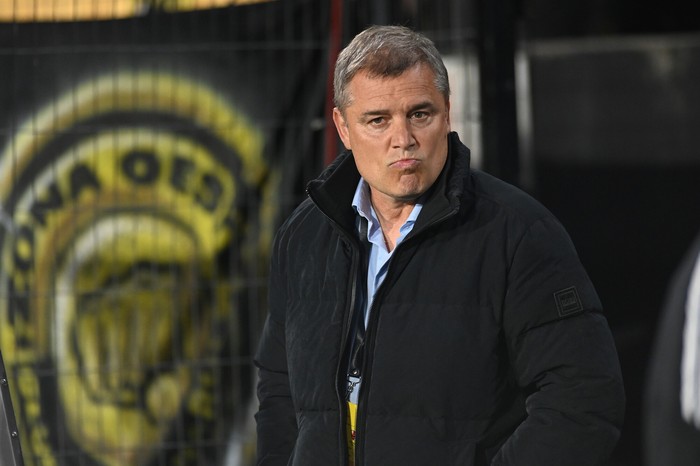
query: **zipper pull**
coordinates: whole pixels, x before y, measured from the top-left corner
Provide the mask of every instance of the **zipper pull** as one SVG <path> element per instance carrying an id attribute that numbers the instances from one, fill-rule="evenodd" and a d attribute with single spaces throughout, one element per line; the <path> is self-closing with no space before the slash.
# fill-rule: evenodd
<path id="1" fill-rule="evenodd" d="M 346 401 L 350 401 L 350 398 L 355 389 L 355 387 L 359 384 L 361 380 L 359 377 L 355 377 L 349 374 L 348 377 L 345 398 Z M 358 373 L 359 375 L 359 371 L 355 371 Z"/>

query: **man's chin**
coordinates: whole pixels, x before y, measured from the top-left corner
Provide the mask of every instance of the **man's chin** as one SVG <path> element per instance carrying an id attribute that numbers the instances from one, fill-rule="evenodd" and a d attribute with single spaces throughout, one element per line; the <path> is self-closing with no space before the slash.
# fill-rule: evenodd
<path id="1" fill-rule="evenodd" d="M 418 200 L 425 192 L 425 190 L 414 190 L 406 191 L 398 193 L 394 196 L 395 201 L 411 204 L 415 204 Z"/>

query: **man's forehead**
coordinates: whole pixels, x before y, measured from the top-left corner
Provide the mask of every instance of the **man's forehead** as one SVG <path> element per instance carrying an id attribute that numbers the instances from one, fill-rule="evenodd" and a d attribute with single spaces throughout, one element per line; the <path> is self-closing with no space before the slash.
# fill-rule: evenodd
<path id="1" fill-rule="evenodd" d="M 434 71 L 427 65 L 422 63 L 418 63 L 397 74 L 384 74 L 380 72 L 376 72 L 371 69 L 364 68 L 357 71 L 351 79 L 350 82 L 351 83 L 357 80 L 366 80 L 370 81 L 383 82 L 395 80 L 410 76 L 416 77 L 420 76 L 428 79 L 434 82 L 435 75 Z"/>
<path id="2" fill-rule="evenodd" d="M 365 71 L 356 74 L 349 83 L 348 90 L 349 98 L 348 107 L 383 105 L 396 105 L 400 101 L 403 105 L 414 106 L 431 104 L 438 105 L 445 102 L 442 94 L 437 88 L 435 83 L 434 74 L 429 68 L 421 69 L 414 67 L 397 76 L 377 76 Z"/>

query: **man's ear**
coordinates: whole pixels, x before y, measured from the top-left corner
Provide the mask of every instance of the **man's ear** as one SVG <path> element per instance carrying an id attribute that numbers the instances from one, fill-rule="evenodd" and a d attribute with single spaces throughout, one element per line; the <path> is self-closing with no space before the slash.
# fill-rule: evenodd
<path id="1" fill-rule="evenodd" d="M 346 149 L 351 150 L 351 146 L 350 141 L 348 128 L 344 117 L 341 111 L 336 107 L 334 107 L 333 112 L 333 120 L 337 131 L 339 136 L 343 143 Z"/>

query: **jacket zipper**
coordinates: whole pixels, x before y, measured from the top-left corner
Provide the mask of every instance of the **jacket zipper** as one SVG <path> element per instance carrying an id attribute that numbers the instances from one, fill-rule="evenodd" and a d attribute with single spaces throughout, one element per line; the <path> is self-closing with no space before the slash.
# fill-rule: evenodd
<path id="1" fill-rule="evenodd" d="M 345 390 L 341 390 L 341 385 L 343 381 L 347 382 L 347 374 L 341 374 L 341 370 L 344 365 L 343 360 L 354 315 L 356 308 L 357 288 L 361 248 L 357 245 L 357 241 L 337 222 L 327 213 L 321 207 L 314 197 L 311 191 L 307 189 L 307 194 L 323 214 L 336 228 L 349 244 L 352 251 L 350 276 L 352 277 L 348 303 L 346 310 L 347 317 L 344 324 L 339 350 L 338 363 L 336 367 L 335 382 L 335 389 L 339 407 L 339 443 L 340 445 L 339 466 L 347 466 L 349 457 L 347 424 L 348 420 L 347 406 L 347 402 L 344 394 Z"/>
<path id="2" fill-rule="evenodd" d="M 339 352 L 338 363 L 336 367 L 335 382 L 336 380 L 336 395 L 339 403 L 340 425 L 339 423 L 340 460 L 339 464 L 343 466 L 347 465 L 349 456 L 348 445 L 348 438 L 349 434 L 347 430 L 348 415 L 347 410 L 348 409 L 345 394 L 345 386 L 341 391 L 341 384 L 347 383 L 347 378 L 346 374 L 341 374 L 346 347 L 348 343 L 349 333 L 351 328 L 356 306 L 358 276 L 359 252 L 356 248 L 353 248 L 351 267 L 351 275 L 352 279 L 348 306 L 347 311 L 347 318 L 344 324 Z"/>

